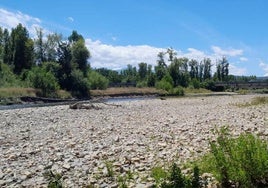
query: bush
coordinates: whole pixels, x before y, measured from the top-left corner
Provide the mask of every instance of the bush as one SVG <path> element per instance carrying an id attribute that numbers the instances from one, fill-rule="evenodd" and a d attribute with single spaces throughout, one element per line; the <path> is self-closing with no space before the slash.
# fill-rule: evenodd
<path id="1" fill-rule="evenodd" d="M 201 86 L 200 81 L 195 78 L 193 80 L 192 78 L 190 85 L 193 86 L 194 89 L 199 89 Z"/>
<path id="2" fill-rule="evenodd" d="M 26 73 L 26 78 L 31 86 L 37 89 L 40 89 L 41 91 L 39 95 L 45 97 L 56 97 L 56 90 L 60 89 L 56 78 L 50 71 L 47 71 L 41 67 L 34 67 L 36 68 L 32 68 L 32 70 Z"/>
<path id="3" fill-rule="evenodd" d="M 9 66 L 3 63 L 0 63 L 0 87 L 10 87 L 19 86 L 21 84 L 19 80 L 16 76 L 12 71 Z"/>
<path id="4" fill-rule="evenodd" d="M 88 75 L 88 79 L 90 84 L 90 88 L 93 89 L 100 89 L 102 90 L 107 89 L 109 82 L 109 80 L 107 78 L 103 76 L 99 73 L 95 71 L 90 71 Z"/>
<path id="5" fill-rule="evenodd" d="M 81 98 L 88 98 L 90 96 L 89 92 L 90 88 L 88 80 L 84 76 L 82 71 L 78 70 L 74 70 L 73 72 L 72 70 L 69 80 L 69 89 L 74 97 Z"/>
<path id="6" fill-rule="evenodd" d="M 174 88 L 171 93 L 173 95 L 180 96 L 184 96 L 185 92 L 184 93 L 184 88 L 180 86 L 179 86 L 175 88 Z"/>
<path id="7" fill-rule="evenodd" d="M 163 168 L 159 167 L 154 168 L 152 171 L 152 175 L 156 182 L 156 183 L 155 187 L 168 188 L 197 188 L 201 187 L 201 184 L 199 176 L 199 171 L 198 167 L 194 167 L 193 172 L 194 172 L 192 177 L 189 177 L 183 174 L 182 175 L 181 169 L 177 166 L 176 162 L 175 164 L 174 162 L 167 173 Z"/>
<path id="8" fill-rule="evenodd" d="M 156 83 L 156 87 L 157 89 L 161 89 L 166 91 L 170 91 L 173 87 L 170 83 L 165 81 L 166 80 L 162 80 Z"/>
<path id="9" fill-rule="evenodd" d="M 147 87 L 147 81 L 139 81 L 136 86 L 136 87 L 141 88 Z"/>
<path id="10" fill-rule="evenodd" d="M 212 172 L 215 176 L 221 183 L 223 187 L 230 187 L 234 185 L 238 185 L 240 187 L 268 187 L 268 146 L 267 142 L 263 141 L 259 138 L 251 134 L 245 134 L 241 135 L 237 138 L 233 138 L 228 135 L 228 129 L 223 129 L 219 132 L 219 136 L 216 142 L 211 142 L 211 154 L 203 158 L 201 163 L 204 171 L 208 172 Z"/>

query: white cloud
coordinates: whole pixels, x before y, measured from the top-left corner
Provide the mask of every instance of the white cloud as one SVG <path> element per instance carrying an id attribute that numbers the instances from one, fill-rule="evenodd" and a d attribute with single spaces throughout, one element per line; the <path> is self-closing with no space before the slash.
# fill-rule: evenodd
<path id="1" fill-rule="evenodd" d="M 74 22 L 74 18 L 72 17 L 68 17 L 68 21 L 73 22 Z"/>
<path id="2" fill-rule="evenodd" d="M 246 75 L 247 73 L 247 69 L 245 68 L 238 67 L 232 64 L 230 64 L 229 67 L 229 74 L 234 75 Z"/>
<path id="3" fill-rule="evenodd" d="M 241 57 L 238 59 L 242 62 L 247 62 L 248 60 L 249 59 L 245 57 Z"/>
<path id="4" fill-rule="evenodd" d="M 92 68 L 93 67 L 98 67 L 96 68 L 104 67 L 116 70 L 124 68 L 128 64 L 132 64 L 130 65 L 136 66 L 141 62 L 146 62 L 146 63 L 154 65 L 157 59 L 157 55 L 160 51 L 164 51 L 166 50 L 162 48 L 158 48 L 146 45 L 140 45 L 134 46 L 130 45 L 126 46 L 116 46 L 104 44 L 100 41 L 94 41 L 90 39 L 86 39 L 86 45 L 90 52 L 91 52 L 92 57 L 90 60 Z"/>
<path id="5" fill-rule="evenodd" d="M 232 57 L 239 56 L 243 54 L 243 50 L 239 49 L 235 49 L 231 48 L 226 50 L 224 50 L 221 48 L 217 46 L 212 46 L 211 48 L 215 55 L 219 56 L 223 56 Z"/>
<path id="6" fill-rule="evenodd" d="M 265 73 L 264 72 L 264 76 L 268 76 L 268 64 L 264 63 L 261 59 L 259 65 Z"/>
<path id="7" fill-rule="evenodd" d="M 87 47 L 91 53 L 92 57 L 90 60 L 91 66 L 97 68 L 104 67 L 116 70 L 124 68 L 129 64 L 136 66 L 141 62 L 145 62 L 152 65 L 156 65 L 157 59 L 157 54 L 162 51 L 166 51 L 166 48 L 158 48 L 153 46 L 145 45 L 136 45 L 120 46 L 105 44 L 98 40 L 94 41 L 91 39 L 86 39 L 86 43 Z M 49 33 L 48 29 L 41 26 L 42 23 L 40 19 L 36 18 L 20 12 L 19 11 L 13 12 L 0 8 L 0 26 L 6 28 L 10 29 L 16 27 L 20 23 L 27 28 L 31 36 L 35 36 L 36 33 L 35 28 L 42 28 L 45 34 Z M 243 53 L 243 50 L 230 48 L 228 49 L 223 49 L 218 46 L 212 46 L 210 52 L 207 52 L 193 48 L 188 48 L 186 52 L 179 50 L 174 49 L 177 53 L 177 57 L 186 57 L 190 59 L 195 59 L 199 61 L 203 60 L 205 58 L 210 58 L 215 65 L 216 60 L 220 59 L 224 56 L 238 58 L 241 62 L 248 61 L 247 57 L 242 57 Z M 230 73 L 237 75 L 243 75 L 246 73 L 246 69 L 237 67 L 230 63 Z M 261 61 L 260 67 L 264 70 L 266 75 L 268 75 L 268 65 L 262 62 Z M 65 30 L 67 29 L 58 25 L 48 24 L 51 26 Z M 111 34 L 111 38 L 114 42 L 118 38 L 112 35 Z M 68 17 L 69 22 L 73 22 L 74 20 L 72 17 Z M 213 66 L 211 70 L 215 71 L 215 66 Z"/>
<path id="8" fill-rule="evenodd" d="M 41 20 L 39 19 L 20 12 L 19 11 L 13 12 L 0 8 L 0 26 L 4 28 L 10 29 L 15 27 L 20 23 L 25 27 L 28 29 L 30 34 L 34 34 L 35 32 L 35 27 L 41 27 L 40 24 L 41 24 Z"/>

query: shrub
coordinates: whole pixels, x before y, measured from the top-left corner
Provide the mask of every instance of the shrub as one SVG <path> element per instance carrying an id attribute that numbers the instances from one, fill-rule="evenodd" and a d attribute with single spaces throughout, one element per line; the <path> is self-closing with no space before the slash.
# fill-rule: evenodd
<path id="1" fill-rule="evenodd" d="M 184 88 L 180 86 L 179 86 L 175 88 L 174 88 L 171 93 L 172 94 L 178 96 L 184 96 L 185 92 L 184 93 Z"/>
<path id="2" fill-rule="evenodd" d="M 193 80 L 192 78 L 190 85 L 193 86 L 194 89 L 199 89 L 201 86 L 200 81 L 195 78 Z"/>
<path id="3" fill-rule="evenodd" d="M 251 134 L 242 134 L 237 138 L 233 138 L 228 135 L 228 129 L 225 128 L 220 131 L 218 131 L 219 135 L 216 142 L 210 142 L 211 148 L 211 154 L 206 156 L 202 160 L 202 166 L 204 171 L 208 171 L 214 173 L 215 177 L 220 181 L 223 187 L 230 187 L 234 185 L 238 185 L 240 187 L 264 187 L 268 185 L 268 146 L 267 142 L 263 141 L 259 138 Z"/>
<path id="4" fill-rule="evenodd" d="M 141 88 L 147 87 L 147 81 L 139 81 L 136 86 L 136 87 Z"/>
<path id="5" fill-rule="evenodd" d="M 198 188 L 202 186 L 200 180 L 199 175 L 199 171 L 198 167 L 194 167 L 194 172 L 192 177 L 184 176 L 186 175 L 182 174 L 181 170 L 177 165 L 176 163 L 173 163 L 169 170 L 169 171 L 168 175 L 167 175 L 161 171 L 160 170 L 162 177 L 163 175 L 163 181 L 160 186 L 162 188 Z"/>
<path id="6" fill-rule="evenodd" d="M 172 84 L 164 80 L 162 80 L 156 83 L 156 87 L 157 89 L 161 89 L 167 91 L 173 90 L 171 89 L 173 88 Z"/>
<path id="7" fill-rule="evenodd" d="M 95 71 L 89 71 L 88 75 L 88 79 L 90 84 L 90 88 L 93 89 L 100 89 L 102 90 L 107 89 L 109 82 L 109 80 L 105 77 L 103 76 L 99 73 Z"/>
<path id="8" fill-rule="evenodd" d="M 16 76 L 12 71 L 9 66 L 3 63 L 0 63 L 0 87 L 11 87 L 18 86 L 20 85 L 20 81 L 19 80 Z"/>
<path id="9" fill-rule="evenodd" d="M 56 78 L 50 71 L 46 71 L 46 70 L 40 67 L 34 67 L 36 68 L 32 68 L 32 70 L 27 73 L 26 72 L 27 78 L 25 79 L 27 79 L 30 85 L 37 89 L 41 89 L 40 96 L 47 97 L 55 97 L 56 95 L 55 91 L 59 89 L 59 86 Z"/>
<path id="10" fill-rule="evenodd" d="M 78 98 L 87 98 L 91 95 L 89 95 L 89 90 L 90 88 L 88 80 L 84 76 L 82 71 L 78 70 L 74 70 L 73 72 L 72 70 L 69 80 L 69 88 L 67 88 L 71 91 L 72 95 Z"/>

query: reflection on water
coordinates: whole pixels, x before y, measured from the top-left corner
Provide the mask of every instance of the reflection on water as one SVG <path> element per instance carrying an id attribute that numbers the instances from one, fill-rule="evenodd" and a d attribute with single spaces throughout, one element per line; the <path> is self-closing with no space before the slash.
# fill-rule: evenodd
<path id="1" fill-rule="evenodd" d="M 24 108 L 39 107 L 53 106 L 62 105 L 67 105 L 71 103 L 69 102 L 58 102 L 56 103 L 29 103 L 23 104 L 5 105 L 0 105 L 0 110 L 5 110 L 20 109 Z M 131 101 L 146 100 L 153 99 L 157 97 L 155 96 L 148 96 L 144 97 L 144 96 L 142 97 L 122 97 L 110 98 L 102 100 L 104 102 L 112 103 L 115 102 L 127 102 Z"/>

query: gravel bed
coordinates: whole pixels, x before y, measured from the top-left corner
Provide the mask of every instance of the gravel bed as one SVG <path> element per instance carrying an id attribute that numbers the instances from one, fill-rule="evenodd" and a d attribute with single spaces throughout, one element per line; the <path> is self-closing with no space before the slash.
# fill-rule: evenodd
<path id="1" fill-rule="evenodd" d="M 115 174 L 120 175 L 132 172 L 133 178 L 129 183 L 129 187 L 150 187 L 154 181 L 150 176 L 150 171 L 153 166 L 170 162 L 174 160 L 183 162 L 202 155 L 208 151 L 209 147 L 208 143 L 210 139 L 215 139 L 214 131 L 217 127 L 229 125 L 232 135 L 238 135 L 244 132 L 252 132 L 268 139 L 268 105 L 251 106 L 242 108 L 233 104 L 249 102 L 257 95 L 236 95 L 230 96 L 186 97 L 163 100 L 155 99 L 115 102 L 119 107 L 110 105 L 98 104 L 101 110 L 71 110 L 67 105 L 59 106 L 6 110 L 0 111 L 0 187 L 46 187 L 49 181 L 43 176 L 45 172 L 50 171 L 61 174 L 63 185 L 67 187 L 82 187 L 90 184 L 99 187 L 119 187 L 116 178 L 109 177 L 111 165 Z"/>

